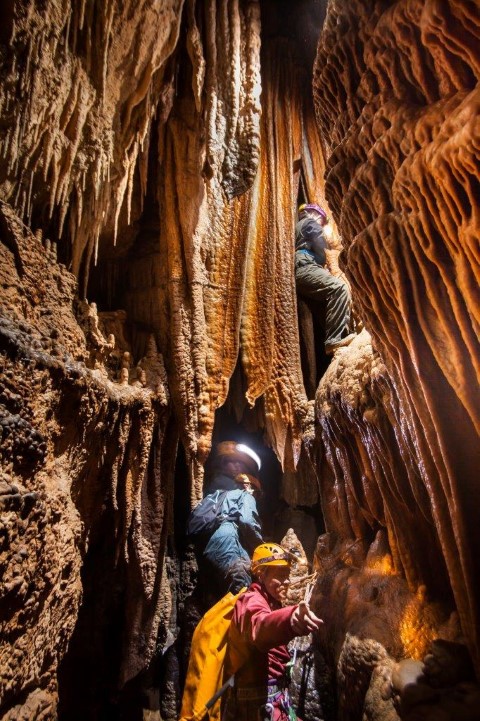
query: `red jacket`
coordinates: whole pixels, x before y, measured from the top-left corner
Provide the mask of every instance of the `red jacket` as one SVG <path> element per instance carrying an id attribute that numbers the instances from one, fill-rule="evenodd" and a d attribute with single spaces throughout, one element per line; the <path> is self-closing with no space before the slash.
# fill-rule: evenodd
<path id="1" fill-rule="evenodd" d="M 245 593 L 240 596 L 235 605 L 229 632 L 229 655 L 233 658 L 246 658 L 236 674 L 236 687 L 256 686 L 265 686 L 268 681 L 278 683 L 284 675 L 286 663 L 291 659 L 286 644 L 295 637 L 290 619 L 297 606 L 283 607 L 269 595 L 261 584 L 254 582 Z"/>

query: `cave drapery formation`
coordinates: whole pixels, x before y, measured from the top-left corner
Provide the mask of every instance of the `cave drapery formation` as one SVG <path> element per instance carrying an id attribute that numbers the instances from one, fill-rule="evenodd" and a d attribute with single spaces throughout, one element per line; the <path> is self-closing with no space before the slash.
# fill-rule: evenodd
<path id="1" fill-rule="evenodd" d="M 323 641 L 337 671 L 340 716 L 345 719 L 375 716 L 376 691 L 402 656 L 421 660 L 434 638 L 465 642 L 480 671 L 478 438 L 479 114 L 480 26 L 476 2 L 401 0 L 387 2 L 330 0 L 322 33 L 323 2 L 297 2 L 296 13 L 319 39 L 311 98 L 311 71 L 268 0 L 143 0 L 11 1 L 2 9 L 0 114 L 1 360 L 1 579 L 0 710 L 4 719 L 56 718 L 59 666 L 65 657 L 92 663 L 80 636 L 93 630 L 93 674 L 112 666 L 103 682 L 110 698 L 174 641 L 180 589 L 175 571 L 174 512 L 182 502 L 186 509 L 202 495 L 203 465 L 209 453 L 216 410 L 229 400 L 240 422 L 249 413 L 284 467 L 282 494 L 291 505 L 321 505 L 327 530 L 317 545 L 316 564 L 323 573 L 314 598 L 327 628 Z M 296 201 L 300 190 L 310 199 L 329 203 L 343 241 L 345 269 L 365 331 L 332 361 L 312 402 L 308 402 L 302 378 L 292 253 Z M 60 673 L 69 711 L 80 699 L 67 664 Z M 179 500 L 178 445 L 186 456 L 185 497 Z"/>
<path id="2" fill-rule="evenodd" d="M 414 529 L 441 549 L 465 635 L 468 639 L 478 668 L 480 663 L 480 596 L 478 556 L 480 500 L 475 486 L 479 464 L 478 344 L 479 330 L 479 239 L 478 216 L 479 149 L 478 145 L 479 59 L 476 45 L 480 24 L 474 3 L 398 2 L 385 9 L 377 4 L 331 3 L 317 58 L 314 82 L 318 122 L 328 147 L 326 179 L 327 194 L 338 221 L 347 255 L 347 266 L 362 316 L 387 367 L 395 393 L 382 392 L 398 436 L 401 458 L 395 458 L 384 448 L 381 469 L 362 465 L 364 475 L 378 477 L 377 487 L 394 496 L 381 507 L 393 545 L 408 579 L 417 583 L 430 575 L 428 554 L 419 552 L 408 536 Z M 374 412 L 360 425 L 364 447 L 385 446 L 385 433 Z M 361 492 L 361 484 L 349 472 L 353 488 Z M 405 513 L 414 513 L 406 529 Z M 336 431 L 329 432 L 334 447 Z"/>

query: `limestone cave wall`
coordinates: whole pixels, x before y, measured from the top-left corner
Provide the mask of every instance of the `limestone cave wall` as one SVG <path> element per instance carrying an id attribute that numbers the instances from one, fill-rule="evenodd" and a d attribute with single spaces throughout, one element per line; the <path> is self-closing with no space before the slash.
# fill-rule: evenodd
<path id="1" fill-rule="evenodd" d="M 379 391 L 388 419 L 389 430 L 367 396 L 353 404 L 363 417 L 356 420 L 352 439 L 345 444 L 343 422 L 331 408 L 334 397 L 327 377 L 319 396 L 331 404 L 326 413 L 320 412 L 321 433 L 336 483 L 346 478 L 345 501 L 339 501 L 341 520 L 334 509 L 328 526 L 360 538 L 365 523 L 372 527 L 372 517 L 386 526 L 397 562 L 411 582 L 427 582 L 427 589 L 444 585 L 445 597 L 452 589 L 464 633 L 478 668 L 479 656 L 478 481 L 479 455 L 478 432 L 478 311 L 479 307 L 478 136 L 478 7 L 476 3 L 400 2 L 386 3 L 331 3 L 318 48 L 314 81 L 317 117 L 327 151 L 326 191 L 344 242 L 346 271 L 355 292 L 355 299 L 375 347 L 387 367 L 390 381 Z M 429 554 L 438 548 L 444 563 L 435 560 L 429 569 Z M 396 440 L 386 440 L 394 428 Z"/>
<path id="2" fill-rule="evenodd" d="M 105 584 L 114 577 L 115 567 L 125 576 L 122 614 L 118 617 L 123 647 L 118 650 L 126 662 L 122 672 L 127 677 L 138 672 L 156 645 L 160 621 L 171 612 L 163 565 L 167 537 L 172 525 L 173 475 L 177 434 L 167 391 L 157 373 L 154 386 L 111 382 L 104 370 L 87 368 L 89 327 L 82 330 L 75 315 L 76 278 L 58 264 L 4 202 L 1 206 L 2 259 L 1 266 L 2 288 L 2 467 L 1 490 L 2 530 L 2 617 L 1 672 L 3 718 L 49 718 L 55 716 L 57 700 L 57 672 L 76 624 L 83 591 L 81 573 L 91 548 L 98 547 L 103 527 L 108 526 L 109 542 L 105 559 L 99 552 L 97 562 L 111 574 L 93 588 L 99 608 L 110 589 Z"/>
<path id="3" fill-rule="evenodd" d="M 182 672 L 182 621 L 196 577 L 181 521 L 200 496 L 218 408 L 228 407 L 238 423 L 261 435 L 282 466 L 280 493 L 293 514 L 307 507 L 326 524 L 314 557 L 319 576 L 313 599 L 327 629 L 316 645 L 337 676 L 339 719 L 409 718 L 390 689 L 404 686 L 400 658 L 422 659 L 434 641 L 467 644 L 478 668 L 478 394 L 478 66 L 478 25 L 474 2 L 330 2 L 323 32 L 323 0 L 208 0 L 130 1 L 8 0 L 0 33 L 0 240 L 1 480 L 0 607 L 2 611 L 0 714 L 4 719 L 104 718 L 108 712 L 130 721 L 146 707 L 134 680 L 167 657 L 173 673 L 162 680 L 165 702 L 151 701 L 157 715 L 174 721 Z M 357 327 L 366 329 L 330 363 L 313 400 L 318 373 L 329 361 L 315 359 L 311 317 L 295 296 L 292 254 L 296 203 L 300 197 L 330 206 L 336 222 L 329 261 L 332 273 L 345 273 L 353 289 Z M 473 679 L 467 661 L 454 682 Z M 86 673 L 85 695 L 76 676 L 80 667 Z M 320 34 L 312 90 L 310 74 Z M 437 693 L 435 714 L 448 696 Z"/>

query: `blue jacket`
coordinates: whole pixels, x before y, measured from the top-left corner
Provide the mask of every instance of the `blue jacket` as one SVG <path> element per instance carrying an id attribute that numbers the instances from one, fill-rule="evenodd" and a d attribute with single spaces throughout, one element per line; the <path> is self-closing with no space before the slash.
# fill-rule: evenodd
<path id="1" fill-rule="evenodd" d="M 249 563 L 251 554 L 256 546 L 263 542 L 260 521 L 254 497 L 244 489 L 238 489 L 226 492 L 220 511 L 223 520 L 210 538 L 203 553 L 215 566 L 225 570 L 240 559 Z"/>
<path id="2" fill-rule="evenodd" d="M 249 492 L 238 488 L 225 492 L 220 510 L 222 521 L 210 538 L 203 552 L 204 557 L 212 568 L 214 575 L 211 580 L 215 579 L 222 596 L 228 590 L 237 593 L 243 587 L 247 587 L 251 584 L 250 565 L 250 555 L 256 546 L 262 542 L 260 523 L 255 499 Z"/>
<path id="3" fill-rule="evenodd" d="M 210 494 L 218 490 L 224 490 L 233 491 L 239 489 L 239 484 L 235 482 L 235 480 L 229 476 L 225 474 L 220 472 L 216 472 L 208 485 L 206 495 Z"/>
<path id="4" fill-rule="evenodd" d="M 237 489 L 226 493 L 221 507 L 221 515 L 225 517 L 225 521 L 234 522 L 237 526 L 240 539 L 243 547 L 252 552 L 256 546 L 263 542 L 261 531 L 261 526 L 255 499 L 253 495 L 246 491 L 237 487 Z"/>

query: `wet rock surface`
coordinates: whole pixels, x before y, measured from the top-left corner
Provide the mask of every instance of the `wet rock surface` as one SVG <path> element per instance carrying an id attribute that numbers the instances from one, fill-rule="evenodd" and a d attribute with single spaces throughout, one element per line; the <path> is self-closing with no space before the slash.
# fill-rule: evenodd
<path id="1" fill-rule="evenodd" d="M 462 636 L 458 618 L 439 603 L 429 601 L 421 587 L 415 594 L 410 591 L 404 579 L 394 572 L 385 537 L 377 537 L 368 550 L 359 543 L 341 543 L 333 533 L 319 537 L 315 559 L 315 568 L 318 574 L 310 605 L 325 623 L 315 635 L 313 646 L 319 650 L 335 677 L 338 719 L 353 721 L 359 717 L 369 721 L 396 721 L 400 719 L 420 719 L 440 718 L 452 721 L 456 718 L 475 719 L 479 713 L 474 708 L 480 688 L 476 681 L 471 656 Z"/>
<path id="2" fill-rule="evenodd" d="M 175 719 L 191 632 L 206 599 L 195 597 L 195 563 L 182 546 L 182 519 L 203 491 L 203 464 L 209 453 L 216 410 L 228 401 L 237 421 L 263 436 L 284 467 L 280 493 L 287 506 L 282 529 L 306 520 L 301 535 L 313 555 L 320 503 L 328 533 L 320 538 L 315 556 L 318 575 L 312 603 L 326 623 L 310 650 L 302 646 L 294 685 L 306 717 L 375 721 L 471 721 L 478 716 L 478 690 L 469 663 L 479 670 L 479 618 L 478 367 L 478 89 L 480 33 L 475 4 L 453 0 L 331 1 L 317 53 L 313 101 L 310 94 L 311 58 L 325 4 L 245 1 L 203 3 L 195 0 L 85 2 L 12 0 L 5 5 L 0 33 L 0 290 L 0 619 L 0 713 L 4 719 L 144 718 Z M 367 329 L 332 359 L 313 402 L 318 372 L 327 365 L 314 359 L 311 315 L 300 320 L 308 379 L 302 375 L 292 258 L 295 204 L 301 197 L 330 206 L 337 224 L 328 263 L 333 274 L 346 273 L 356 296 L 354 314 Z M 175 467 L 180 435 L 186 469 Z M 301 597 L 306 580 L 300 567 L 296 592 Z M 326 691 L 332 685 L 338 696 L 335 709 Z M 305 28 L 293 42 L 296 20 Z"/>

